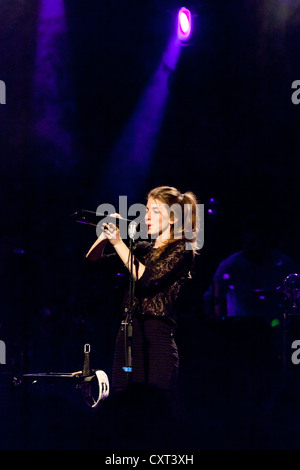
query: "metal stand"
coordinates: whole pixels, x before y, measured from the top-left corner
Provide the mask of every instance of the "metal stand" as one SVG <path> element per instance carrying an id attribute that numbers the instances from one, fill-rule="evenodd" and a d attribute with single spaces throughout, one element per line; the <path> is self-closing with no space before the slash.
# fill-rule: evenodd
<path id="1" fill-rule="evenodd" d="M 132 319 L 133 301 L 135 286 L 135 280 L 133 274 L 133 245 L 134 241 L 133 238 L 130 238 L 130 244 L 129 248 L 130 254 L 130 265 L 129 288 L 129 306 L 127 310 L 125 319 L 122 322 L 124 333 L 125 357 L 125 366 L 123 366 L 123 370 L 128 374 L 128 382 L 130 383 L 132 379 L 132 336 L 133 332 Z"/>
<path id="2" fill-rule="evenodd" d="M 84 344 L 84 357 L 83 370 L 76 372 L 69 372 L 58 373 L 54 372 L 46 373 L 35 373 L 23 374 L 20 379 L 14 377 L 13 382 L 14 386 L 20 386 L 25 381 L 29 381 L 33 384 L 40 382 L 51 384 L 63 381 L 70 380 L 74 383 L 76 389 L 81 389 L 82 395 L 85 402 L 88 406 L 94 408 L 98 406 L 100 402 L 109 396 L 109 381 L 105 372 L 101 370 L 93 370 L 90 366 L 90 344 Z M 98 392 L 95 397 L 93 396 L 92 387 L 95 382 L 97 382 Z"/>

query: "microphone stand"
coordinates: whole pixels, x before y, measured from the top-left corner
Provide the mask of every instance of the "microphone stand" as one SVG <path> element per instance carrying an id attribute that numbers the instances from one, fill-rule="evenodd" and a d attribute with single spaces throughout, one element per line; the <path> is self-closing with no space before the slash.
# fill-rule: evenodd
<path id="1" fill-rule="evenodd" d="M 125 364 L 122 369 L 127 373 L 128 381 L 130 383 L 132 379 L 132 333 L 133 329 L 132 322 L 133 300 L 134 295 L 135 281 L 133 274 L 133 249 L 134 239 L 136 231 L 137 223 L 121 217 L 116 219 L 115 217 L 86 210 L 81 210 L 74 213 L 71 217 L 77 222 L 89 225 L 97 226 L 100 221 L 104 216 L 107 221 L 111 219 L 114 223 L 129 222 L 128 232 L 130 241 L 129 245 L 130 259 L 129 295 L 129 306 L 126 310 L 126 317 L 121 323 L 124 333 L 125 355 Z"/>
<path id="2" fill-rule="evenodd" d="M 132 383 L 132 340 L 133 328 L 132 321 L 133 305 L 133 301 L 135 286 L 135 280 L 133 274 L 133 253 L 134 235 L 130 235 L 129 251 L 130 253 L 130 265 L 129 288 L 129 306 L 126 310 L 126 315 L 125 319 L 122 323 L 124 330 L 125 359 L 125 365 L 123 369 L 127 374 L 128 383 Z"/>

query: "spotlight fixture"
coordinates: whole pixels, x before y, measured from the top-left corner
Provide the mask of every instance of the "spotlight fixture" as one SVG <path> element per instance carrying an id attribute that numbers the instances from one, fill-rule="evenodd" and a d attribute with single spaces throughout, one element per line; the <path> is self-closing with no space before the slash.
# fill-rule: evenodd
<path id="1" fill-rule="evenodd" d="M 191 13 L 187 8 L 183 7 L 178 11 L 177 24 L 177 35 L 179 40 L 183 41 L 187 41 L 190 37 L 192 33 L 192 17 Z"/>

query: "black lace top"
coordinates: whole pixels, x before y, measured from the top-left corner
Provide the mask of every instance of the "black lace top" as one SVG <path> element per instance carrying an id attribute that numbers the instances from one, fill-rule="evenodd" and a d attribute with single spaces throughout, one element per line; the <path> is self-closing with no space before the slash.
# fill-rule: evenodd
<path id="1" fill-rule="evenodd" d="M 181 289 L 191 274 L 191 270 L 193 265 L 193 251 L 185 249 L 185 240 L 177 240 L 168 246 L 162 254 L 157 258 L 153 259 L 155 250 L 151 244 L 139 242 L 136 246 L 135 251 L 135 255 L 145 266 L 145 270 L 141 278 L 135 284 L 135 292 L 133 304 L 134 308 L 134 315 L 162 317 L 169 320 L 176 321 L 176 303 Z M 125 308 L 128 308 L 128 299 L 125 303 Z"/>
<path id="2" fill-rule="evenodd" d="M 193 251 L 185 249 L 185 240 L 177 240 L 170 244 L 158 258 L 154 258 L 155 249 L 151 243 L 145 242 L 138 242 L 134 248 L 134 254 L 137 259 L 145 265 L 145 271 L 139 280 L 135 281 L 135 285 L 133 301 L 133 316 L 153 316 L 162 318 L 176 322 L 176 303 L 181 289 L 190 276 L 194 258 Z M 128 297 L 126 295 L 124 305 L 124 312 L 128 313 L 129 303 Z"/>
<path id="3" fill-rule="evenodd" d="M 133 316 L 143 316 L 158 317 L 176 322 L 176 302 L 180 293 L 181 289 L 189 277 L 193 266 L 194 256 L 192 251 L 185 249 L 186 240 L 180 239 L 175 241 L 165 249 L 163 253 L 157 258 L 153 258 L 155 249 L 151 243 L 147 242 L 137 242 L 134 246 L 134 252 L 135 258 L 145 265 L 145 271 L 139 280 L 135 281 L 132 309 Z M 103 267 L 116 268 L 121 266 L 121 260 L 117 254 L 111 254 L 107 255 L 103 255 L 99 262 Z M 128 313 L 129 303 L 129 299 L 127 294 L 124 301 L 124 314 Z"/>

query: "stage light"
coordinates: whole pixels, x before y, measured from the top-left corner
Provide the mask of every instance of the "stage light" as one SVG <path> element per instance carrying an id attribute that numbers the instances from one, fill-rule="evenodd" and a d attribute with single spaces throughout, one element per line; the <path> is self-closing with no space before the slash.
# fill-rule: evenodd
<path id="1" fill-rule="evenodd" d="M 178 38 L 182 41 L 185 41 L 189 39 L 192 33 L 192 17 L 191 13 L 187 8 L 183 7 L 179 10 L 178 14 L 177 23 L 177 34 Z"/>

